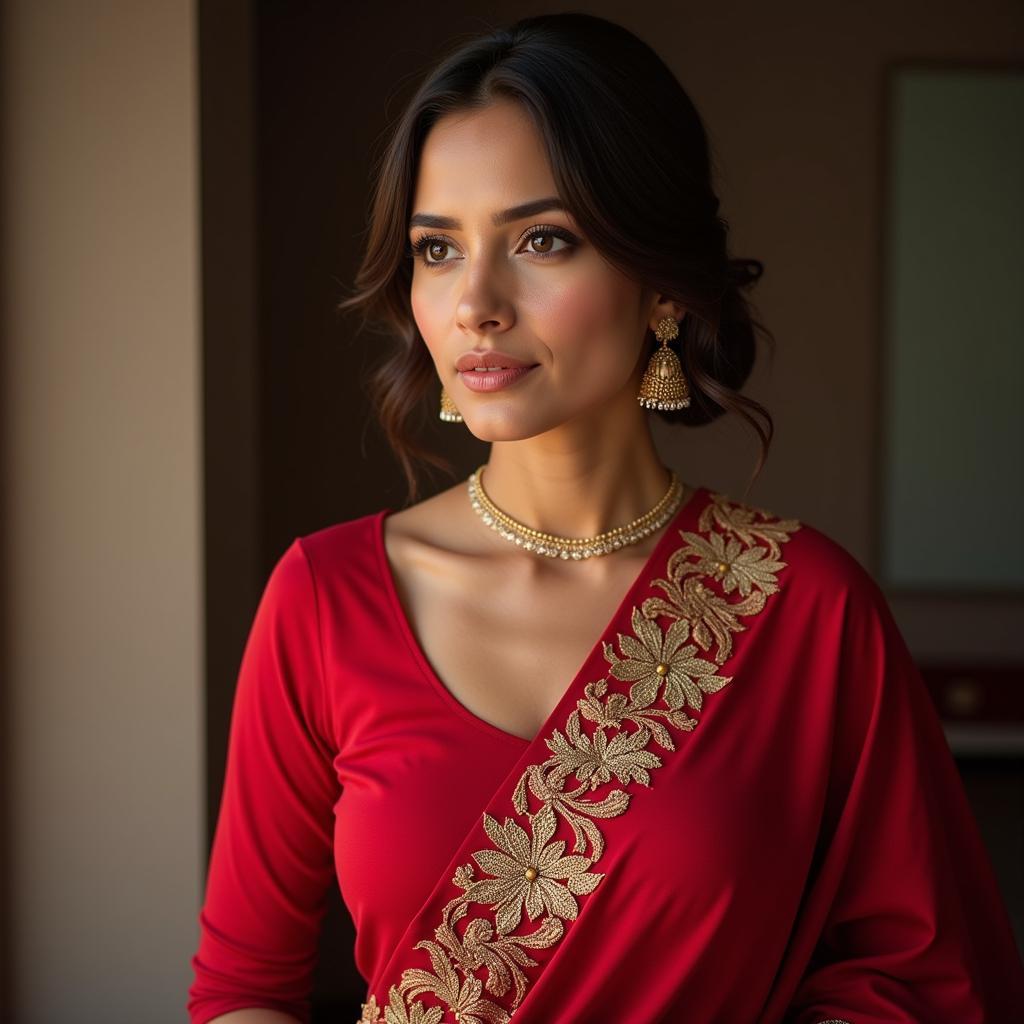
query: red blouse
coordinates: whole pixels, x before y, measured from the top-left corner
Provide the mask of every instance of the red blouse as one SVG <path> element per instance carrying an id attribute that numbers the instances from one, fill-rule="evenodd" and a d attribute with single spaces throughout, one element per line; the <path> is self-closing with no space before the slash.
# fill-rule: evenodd
<path id="1" fill-rule="evenodd" d="M 933 705 L 878 586 L 850 554 L 815 528 L 700 488 L 676 514 L 540 733 L 530 742 L 484 721 L 458 702 L 433 672 L 401 607 L 382 539 L 388 509 L 296 538 L 269 576 L 242 658 L 230 730 L 227 769 L 187 1003 L 192 1024 L 244 1007 L 272 1007 L 309 1021 L 309 992 L 327 891 L 335 878 L 356 927 L 355 961 L 368 986 L 363 1020 L 438 1022 L 524 1024 L 652 1024 L 686 1019 L 691 1024 L 812 1024 L 832 1018 L 856 1024 L 1007 1022 L 1024 1018 L 1024 970 L 994 876 Z"/>

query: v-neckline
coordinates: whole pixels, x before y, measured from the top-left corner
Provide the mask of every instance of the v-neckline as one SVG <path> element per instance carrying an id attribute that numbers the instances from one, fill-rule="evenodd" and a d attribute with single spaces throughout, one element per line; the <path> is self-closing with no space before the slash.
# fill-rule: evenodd
<path id="1" fill-rule="evenodd" d="M 693 530 L 698 516 L 710 493 L 704 485 L 695 485 L 694 489 L 666 526 L 654 547 L 620 600 L 615 610 L 571 680 L 565 685 L 561 696 L 536 735 L 529 739 L 510 732 L 479 716 L 461 702 L 440 678 L 427 657 L 401 602 L 395 575 L 387 554 L 384 532 L 384 520 L 395 510 L 385 507 L 376 514 L 373 531 L 381 575 L 397 627 L 421 673 L 447 706 L 461 717 L 490 735 L 521 748 L 529 747 L 549 731 L 549 724 L 574 692 L 582 676 L 588 672 L 597 658 L 604 660 L 603 645 L 612 638 L 624 613 L 632 607 L 655 566 L 663 561 L 668 547 L 682 529 Z"/>

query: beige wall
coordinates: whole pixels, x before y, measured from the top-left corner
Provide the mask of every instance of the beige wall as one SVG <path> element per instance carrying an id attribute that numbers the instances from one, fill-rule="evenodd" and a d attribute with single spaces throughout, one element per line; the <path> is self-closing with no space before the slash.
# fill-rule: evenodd
<path id="1" fill-rule="evenodd" d="M 8 989 L 0 1017 L 18 1024 L 182 1020 L 205 852 L 200 831 L 201 580 L 196 97 L 194 11 L 190 1 L 10 0 L 4 8 L 2 67 L 2 392 L 4 575 L 3 669 L 7 708 L 4 778 L 8 780 Z"/>

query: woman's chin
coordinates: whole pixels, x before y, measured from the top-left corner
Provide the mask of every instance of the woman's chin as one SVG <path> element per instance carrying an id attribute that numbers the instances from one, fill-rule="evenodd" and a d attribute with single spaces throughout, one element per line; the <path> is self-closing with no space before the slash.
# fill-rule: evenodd
<path id="1" fill-rule="evenodd" d="M 500 418 L 489 417 L 485 415 L 469 417 L 464 415 L 464 425 L 474 437 L 485 442 L 507 442 L 525 440 L 545 431 L 532 428 L 521 422 L 520 418 L 515 416 Z"/>

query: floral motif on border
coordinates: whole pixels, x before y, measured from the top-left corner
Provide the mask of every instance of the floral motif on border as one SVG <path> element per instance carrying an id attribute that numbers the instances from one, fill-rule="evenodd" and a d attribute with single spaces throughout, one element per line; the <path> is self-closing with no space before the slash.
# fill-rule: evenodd
<path id="1" fill-rule="evenodd" d="M 472 852 L 473 863 L 460 864 L 450 881 L 460 892 L 445 905 L 432 939 L 423 939 L 412 948 L 425 951 L 431 966 L 406 968 L 382 1007 L 371 993 L 356 1024 L 442 1024 L 447 1009 L 458 1024 L 508 1024 L 529 987 L 529 969 L 539 965 L 528 951 L 555 946 L 579 911 L 578 897 L 594 892 L 605 875 L 592 869 L 604 853 L 605 839 L 596 822 L 625 813 L 634 794 L 623 787 L 651 787 L 651 773 L 664 763 L 652 746 L 671 753 L 677 748 L 673 733 L 690 733 L 699 723 L 686 710 L 701 711 L 704 695 L 720 691 L 732 678 L 718 672 L 733 651 L 733 634 L 747 629 L 741 619 L 758 614 L 778 587 L 782 547 L 801 523 L 713 492 L 698 519 L 698 532 L 679 531 L 682 542 L 668 558 L 665 577 L 650 581 L 663 595 L 651 595 L 631 610 L 631 633 L 617 635 L 617 647 L 603 640 L 606 675 L 588 683 L 562 729 L 554 729 L 545 741 L 550 756 L 526 767 L 512 793 L 512 807 L 523 823 L 507 816 L 502 823 L 485 811 L 482 824 L 492 846 Z M 567 855 L 565 840 L 553 841 L 559 817 L 572 829 L 573 846 Z M 418 998 L 426 992 L 443 1005 L 427 1006 Z M 540 805 L 530 813 L 530 795 Z"/>

